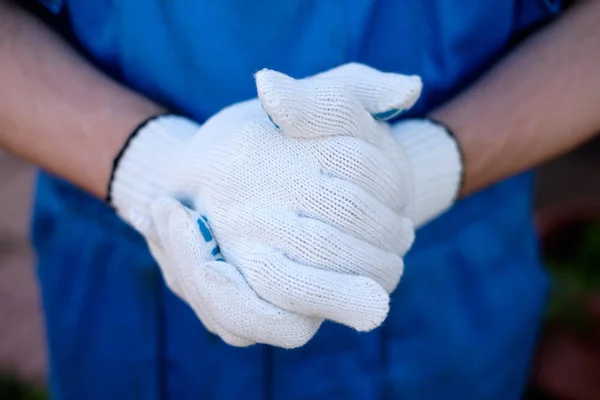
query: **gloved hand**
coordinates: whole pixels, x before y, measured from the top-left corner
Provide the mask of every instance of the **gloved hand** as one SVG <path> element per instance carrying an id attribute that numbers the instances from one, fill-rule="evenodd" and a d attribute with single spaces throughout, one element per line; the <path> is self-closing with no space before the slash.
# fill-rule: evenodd
<path id="1" fill-rule="evenodd" d="M 414 103 L 420 91 L 420 79 L 370 70 L 371 77 L 352 76 L 361 84 L 355 87 L 347 83 L 348 69 L 335 84 L 335 72 L 297 81 L 269 70 L 257 73 L 257 88 L 264 107 L 280 130 L 268 118 L 257 99 L 227 107 L 200 127 L 183 117 L 165 116 L 149 121 L 129 142 L 115 169 L 111 190 L 112 202 L 120 215 L 144 235 L 169 287 L 193 308 L 206 327 L 232 345 L 245 346 L 258 342 L 289 348 L 302 345 L 313 336 L 324 318 L 364 331 L 378 327 L 388 314 L 389 293 L 395 288 L 402 272 L 402 257 L 414 239 L 412 223 L 400 214 L 408 200 L 402 184 L 406 160 L 383 146 L 395 144 L 387 124 L 375 121 L 366 109 L 383 118 Z M 281 82 L 308 82 L 320 82 L 310 96 L 315 102 L 282 107 L 286 100 L 286 91 Z"/>
<path id="2" fill-rule="evenodd" d="M 392 137 L 387 132 L 389 128 L 386 124 L 378 124 L 364 116 L 360 118 L 345 118 L 353 113 L 356 107 L 351 98 L 359 101 L 366 111 L 381 120 L 391 119 L 413 105 L 420 93 L 420 81 L 415 77 L 404 77 L 415 81 L 411 84 L 406 84 L 406 91 L 419 87 L 404 103 L 398 103 L 393 92 L 399 89 L 390 84 L 395 74 L 386 74 L 361 64 L 347 64 L 305 80 L 295 80 L 273 71 L 265 72 L 266 76 L 258 75 L 259 95 L 272 119 L 288 135 L 298 137 L 350 134 L 368 141 L 385 153 L 398 166 L 400 178 L 395 184 L 394 199 L 404 199 L 401 214 L 410 218 L 415 227 L 419 227 L 443 213 L 453 204 L 459 192 L 463 168 L 460 148 L 449 129 L 436 121 L 427 118 L 405 120 L 391 126 Z M 385 179 L 381 172 L 372 172 L 369 178 Z M 354 96 L 347 96 L 348 91 Z"/>

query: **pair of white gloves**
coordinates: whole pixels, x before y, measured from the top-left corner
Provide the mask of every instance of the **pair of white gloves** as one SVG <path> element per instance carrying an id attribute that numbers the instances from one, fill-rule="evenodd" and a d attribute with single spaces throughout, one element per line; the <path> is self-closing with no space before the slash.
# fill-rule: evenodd
<path id="1" fill-rule="evenodd" d="M 383 121 L 414 105 L 422 89 L 419 77 L 384 73 L 359 64 L 348 64 L 309 78 L 296 80 L 275 71 L 263 70 L 255 74 L 258 98 L 227 107 L 200 126 L 186 118 L 168 115 L 149 120 L 130 140 L 116 166 L 110 190 L 111 200 L 119 215 L 143 235 L 159 265 L 169 288 L 191 306 L 208 330 L 235 347 L 261 343 L 287 348 L 303 346 L 316 332 L 325 318 L 362 331 L 373 330 L 385 320 L 389 309 L 389 294 L 395 289 L 403 272 L 403 257 L 413 242 L 415 228 L 449 208 L 458 191 L 461 169 L 458 145 L 443 127 L 427 120 L 410 120 L 391 126 Z"/>

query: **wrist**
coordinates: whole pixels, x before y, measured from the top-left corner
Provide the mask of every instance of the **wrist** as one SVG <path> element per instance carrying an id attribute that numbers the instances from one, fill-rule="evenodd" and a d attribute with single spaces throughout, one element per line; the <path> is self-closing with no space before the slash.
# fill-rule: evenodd
<path id="1" fill-rule="evenodd" d="M 449 208 L 457 198 L 461 185 L 463 165 L 460 149 L 450 130 L 441 124 L 430 119 L 415 119 L 401 122 L 392 127 L 392 133 L 397 141 L 402 145 L 411 166 L 413 179 L 413 193 L 408 212 L 412 221 L 417 228 L 438 216 Z"/>
<path id="2" fill-rule="evenodd" d="M 131 212 L 144 212 L 148 210 L 150 202 L 156 197 L 166 194 L 174 167 L 185 148 L 187 143 L 199 128 L 198 124 L 186 118 L 170 114 L 160 114 L 146 120 L 133 131 L 114 160 L 112 173 L 108 189 L 107 202 L 114 207 L 121 217 L 129 221 Z"/>

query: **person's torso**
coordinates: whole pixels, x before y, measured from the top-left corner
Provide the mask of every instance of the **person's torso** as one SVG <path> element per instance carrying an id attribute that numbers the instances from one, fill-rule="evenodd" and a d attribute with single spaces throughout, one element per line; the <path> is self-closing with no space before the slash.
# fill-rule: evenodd
<path id="1" fill-rule="evenodd" d="M 520 345 L 507 331 L 535 328 L 545 279 L 539 270 L 531 223 L 531 179 L 525 174 L 502 183 L 456 204 L 453 209 L 418 232 L 415 245 L 407 257 L 405 274 L 394 296 L 391 313 L 384 327 L 368 335 L 359 335 L 339 326 L 326 325 L 305 348 L 292 352 L 260 347 L 249 350 L 235 350 L 200 337 L 201 329 L 191 312 L 171 296 L 162 307 L 162 335 L 173 335 L 173 341 L 164 339 L 163 349 L 174 371 L 198 370 L 198 375 L 172 374 L 167 386 L 187 399 L 202 394 L 225 398 L 233 393 L 246 393 L 248 398 L 309 398 L 325 395 L 336 398 L 371 398 L 386 397 L 414 399 L 458 398 L 463 393 L 477 393 L 478 398 L 508 398 L 520 384 L 531 346 L 531 332 L 524 330 Z M 456 94 L 507 50 L 516 32 L 551 16 L 557 2 L 538 0 L 264 0 L 257 2 L 242 0 L 106 0 L 100 1 L 64 0 L 74 35 L 93 62 L 124 84 L 178 112 L 202 122 L 223 107 L 256 96 L 252 74 L 265 66 L 301 78 L 354 60 L 383 70 L 420 75 L 424 83 L 423 95 L 408 117 L 422 114 Z M 148 264 L 148 255 L 140 238 L 105 206 L 62 181 L 42 173 L 38 187 L 36 214 L 38 221 L 60 220 L 59 236 L 74 238 L 88 223 L 97 243 L 130 241 L 132 250 L 123 250 L 128 256 Z M 66 246 L 64 238 L 47 238 L 38 223 L 38 237 L 33 230 L 38 252 L 52 252 L 51 245 Z M 57 294 L 49 286 L 60 277 L 42 266 L 42 290 L 46 284 L 46 309 Z M 468 387 L 502 358 L 507 357 L 494 382 Z M 79 282 L 93 281 L 81 271 Z M 329 374 L 328 381 L 315 380 L 319 374 Z M 510 348 L 521 356 L 501 355 Z M 213 356 L 212 367 L 199 362 Z M 464 365 L 456 369 L 456 357 L 464 359 Z M 96 251 L 92 242 L 85 251 Z"/>
<path id="2" fill-rule="evenodd" d="M 178 0 L 165 1 L 109 0 L 90 2 L 75 0 L 41 0 L 53 4 L 53 10 L 68 9 L 71 30 L 81 47 L 98 66 L 128 86 L 176 111 L 202 122 L 225 106 L 257 96 L 252 74 L 262 68 L 272 68 L 300 78 L 352 61 L 360 62 L 387 71 L 421 75 L 424 83 L 423 94 L 415 107 L 402 117 L 421 115 L 460 91 L 506 51 L 517 33 L 551 16 L 558 8 L 557 0 L 506 0 L 492 1 L 470 0 L 354 0 L 350 1 L 264 0 L 257 3 L 240 0 L 213 1 L 207 0 L 188 1 Z M 472 219 L 475 206 L 459 204 L 445 218 L 460 213 L 459 220 Z M 67 196 L 88 204 L 91 200 L 77 190 Z M 62 184 L 62 192 L 72 192 Z"/>

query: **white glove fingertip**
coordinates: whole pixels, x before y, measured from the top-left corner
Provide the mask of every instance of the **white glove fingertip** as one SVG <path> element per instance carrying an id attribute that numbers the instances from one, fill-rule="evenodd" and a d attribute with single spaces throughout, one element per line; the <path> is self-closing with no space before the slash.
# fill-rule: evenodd
<path id="1" fill-rule="evenodd" d="M 216 334 L 226 343 L 232 346 L 237 347 L 248 347 L 256 344 L 255 341 L 239 337 L 228 332 L 223 328 Z"/>
<path id="2" fill-rule="evenodd" d="M 255 74 L 255 80 L 258 96 L 264 108 L 269 112 L 277 110 L 281 105 L 281 93 L 285 89 L 292 85 L 293 78 L 277 71 L 266 69 L 262 69 Z"/>
<path id="3" fill-rule="evenodd" d="M 325 81 L 329 80 L 343 83 L 359 100 L 363 106 L 376 120 L 389 120 L 409 109 L 417 102 L 422 90 L 422 82 L 420 77 L 415 75 L 406 75 L 395 73 L 383 72 L 363 64 L 357 63 L 348 63 L 315 76 L 314 79 Z"/>
<path id="4" fill-rule="evenodd" d="M 255 79 L 258 96 L 266 113 L 271 121 L 277 129 L 282 129 L 285 134 L 296 137 L 303 135 L 295 127 L 297 118 L 299 114 L 299 108 L 296 99 L 302 96 L 301 91 L 296 81 L 292 78 L 282 73 L 272 70 L 264 69 L 255 73 Z"/>
<path id="5" fill-rule="evenodd" d="M 260 297 L 281 308 L 291 312 L 314 317 L 328 319 L 351 327 L 361 331 L 373 329 L 375 324 L 384 319 L 389 307 L 389 297 L 384 289 L 373 280 L 365 277 L 335 272 L 298 263 L 281 254 L 273 252 L 249 261 L 244 266 L 244 272 L 250 286 Z"/>
<path id="6" fill-rule="evenodd" d="M 204 304 L 209 308 L 214 319 L 232 336 L 249 338 L 260 343 L 272 345 L 284 348 L 295 348 L 306 344 L 314 335 L 318 329 L 322 320 L 293 313 L 283 310 L 258 297 L 234 266 L 223 262 L 212 262 L 206 264 L 202 271 L 203 279 L 197 279 L 197 293 L 202 295 L 205 300 Z"/>
<path id="7" fill-rule="evenodd" d="M 367 87 L 363 89 L 355 88 L 359 97 L 367 109 L 373 116 L 377 120 L 387 121 L 397 117 L 414 106 L 420 96 L 422 88 L 422 83 L 420 77 L 416 76 L 408 76 L 397 74 L 386 74 L 377 81 L 372 83 L 372 88 Z"/>
<path id="8" fill-rule="evenodd" d="M 273 121 L 285 135 L 301 138 L 311 138 L 331 136 L 351 136 L 371 140 L 375 134 L 375 122 L 367 110 L 361 103 L 354 92 L 342 80 L 330 79 L 305 79 L 297 80 L 275 71 L 263 70 L 256 74 L 257 91 L 265 110 Z"/>
<path id="9" fill-rule="evenodd" d="M 356 318 L 352 327 L 358 331 L 365 332 L 370 331 L 380 326 L 387 317 L 389 310 L 389 296 L 383 288 L 370 278 L 358 277 L 356 287 L 356 307 L 362 309 L 357 314 L 361 318 Z"/>

